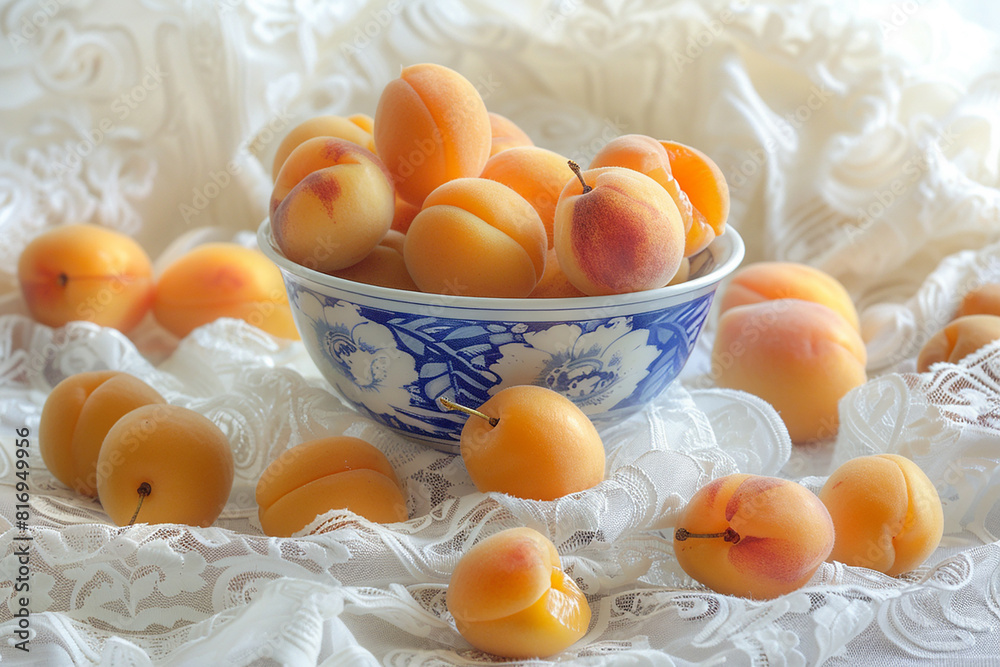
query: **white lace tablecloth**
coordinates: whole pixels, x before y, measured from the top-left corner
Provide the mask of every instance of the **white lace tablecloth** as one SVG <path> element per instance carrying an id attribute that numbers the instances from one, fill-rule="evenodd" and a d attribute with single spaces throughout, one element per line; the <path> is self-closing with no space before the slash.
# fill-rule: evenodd
<path id="1" fill-rule="evenodd" d="M 7 529 L 15 517 L 15 430 L 26 426 L 34 438 L 46 393 L 64 376 L 93 368 L 118 368 L 144 378 L 170 401 L 203 412 L 225 430 L 236 454 L 236 482 L 226 510 L 213 528 L 111 525 L 98 503 L 79 498 L 49 476 L 35 448 L 31 457 L 30 654 L 18 650 L 16 527 L 0 535 L 0 658 L 13 664 L 452 665 L 493 661 L 461 640 L 444 605 L 448 579 L 464 546 L 506 527 L 530 525 L 551 537 L 594 612 L 588 635 L 558 659 L 583 664 L 998 664 L 1000 649 L 1000 344 L 921 376 L 913 372 L 918 347 L 951 317 L 964 292 L 1000 278 L 1000 56 L 997 39 L 940 2 L 846 3 L 653 2 L 644 0 L 463 2 L 223 0 L 216 4 L 162 0 L 11 0 L 0 7 L 0 498 L 0 523 Z M 148 320 L 131 337 L 79 322 L 54 331 L 26 318 L 12 269 L 31 235 L 64 222 L 94 222 L 134 234 L 162 264 L 193 243 L 254 230 L 266 211 L 271 157 L 283 132 L 314 113 L 373 113 L 380 90 L 405 65 L 425 60 L 453 66 L 476 84 L 490 108 L 514 119 L 540 144 L 583 162 L 618 133 L 639 132 L 695 145 L 719 161 L 732 187 L 732 223 L 747 241 L 748 259 L 804 260 L 843 280 L 860 307 L 871 380 L 844 398 L 837 441 L 793 448 L 774 410 L 749 395 L 715 388 L 707 371 L 711 323 L 679 383 L 642 414 L 602 432 L 608 451 L 608 480 L 579 496 L 544 503 L 476 493 L 460 459 L 400 438 L 345 408 L 297 345 L 278 341 L 238 321 L 220 320 L 177 342 Z M 712 594 L 681 572 L 670 545 L 674 516 L 700 485 L 734 471 L 787 476 L 817 490 L 831 469 L 853 455 L 899 452 L 914 459 L 937 486 L 945 508 L 945 539 L 923 567 L 897 578 L 839 564 L 823 564 L 808 587 L 773 601 L 757 602 Z M 297 539 L 267 539 L 258 528 L 253 492 L 260 473 L 284 448 L 330 432 L 358 435 L 383 449 L 407 487 L 410 521 L 385 527 L 336 511 L 319 519 L 321 534 Z"/>

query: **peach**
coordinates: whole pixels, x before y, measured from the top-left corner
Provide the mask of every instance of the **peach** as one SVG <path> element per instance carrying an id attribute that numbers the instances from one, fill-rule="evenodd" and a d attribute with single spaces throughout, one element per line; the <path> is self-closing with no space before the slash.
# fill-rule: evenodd
<path id="1" fill-rule="evenodd" d="M 844 463 L 830 476 L 818 495 L 829 511 L 836 533 L 835 544 L 829 558 L 849 565 L 866 567 L 894 576 L 913 569 L 923 563 L 939 544 L 943 533 L 943 510 L 938 493 L 927 475 L 911 460 L 893 453 L 852 458 Z"/>
<path id="2" fill-rule="evenodd" d="M 464 178 L 447 182 L 428 196 L 421 211 L 414 219 L 406 236 L 404 255 L 406 266 L 415 283 L 423 292 L 491 297 L 526 297 L 534 288 L 544 270 L 546 247 L 545 229 L 537 213 L 526 200 L 509 187 L 488 179 Z"/>
<path id="3" fill-rule="evenodd" d="M 234 476 L 233 456 L 226 436 L 211 420 L 187 408 L 165 404 L 152 404 L 133 409 L 116 422 L 103 441 L 97 463 L 97 487 L 101 504 L 115 524 L 121 526 L 138 521 L 142 523 L 178 523 L 206 527 L 211 525 L 222 512 L 232 488 Z"/>
<path id="4" fill-rule="evenodd" d="M 986 284 L 968 292 L 964 297 L 955 317 L 980 314 L 1000 316 L 1000 284 Z"/>
<path id="5" fill-rule="evenodd" d="M 87 224 L 72 224 L 54 228 L 39 235 L 28 244 L 19 256 L 17 274 L 23 296 L 31 316 L 40 323 L 53 327 L 60 327 L 71 321 L 83 320 L 127 332 L 138 324 L 149 309 L 153 292 L 152 266 L 147 254 L 133 239 L 113 230 Z"/>
<path id="6" fill-rule="evenodd" d="M 827 273 L 807 265 L 793 262 L 772 261 L 754 263 L 741 269 L 734 275 L 721 295 L 719 310 L 720 314 L 731 307 L 769 300 L 788 298 L 810 301 L 827 306 L 845 318 L 852 327 L 859 330 L 859 318 L 852 299 L 841 283 Z"/>
<path id="7" fill-rule="evenodd" d="M 572 298 L 586 296 L 570 282 L 561 268 L 554 248 L 550 248 L 547 253 L 544 271 L 534 290 L 528 295 L 532 298 Z"/>
<path id="8" fill-rule="evenodd" d="M 309 268 L 328 273 L 356 264 L 376 246 L 390 228 L 395 210 L 395 196 L 389 173 L 379 159 L 368 150 L 342 139 L 318 137 L 303 142 L 288 156 L 277 177 L 271 199 L 271 221 L 273 236 L 279 248 L 288 259 Z"/>
<path id="9" fill-rule="evenodd" d="M 372 119 L 364 114 L 358 114 L 346 118 L 334 115 L 324 115 L 310 118 L 293 128 L 284 138 L 278 147 L 272 165 L 272 178 L 276 179 L 282 166 L 290 153 L 304 141 L 317 137 L 334 137 L 352 142 L 374 153 L 375 149 L 372 131 Z"/>
<path id="10" fill-rule="evenodd" d="M 50 472 L 60 481 L 81 494 L 91 497 L 97 497 L 97 462 L 102 443 L 111 427 L 128 412 L 145 405 L 166 403 L 163 397 L 147 384 L 135 377 L 121 372 L 106 370 L 79 373 L 66 378 L 54 387 L 45 401 L 40 418 L 39 433 L 39 448 L 42 458 Z"/>
<path id="11" fill-rule="evenodd" d="M 497 533 L 479 542 L 462 555 L 451 576 L 447 596 L 447 606 L 461 635 L 476 648 L 503 657 L 516 659 L 543 658 L 560 653 L 583 637 L 590 623 L 591 611 L 581 590 L 562 570 L 559 555 L 554 545 L 544 536 L 531 528 L 512 528 Z"/>
<path id="12" fill-rule="evenodd" d="M 632 169 L 648 176 L 664 187 L 677 206 L 684 224 L 685 234 L 689 236 L 693 234 L 704 236 L 704 232 L 696 229 L 692 232 L 694 221 L 694 210 L 688 198 L 672 175 L 669 156 L 661 143 L 647 135 L 629 134 L 617 137 L 609 142 L 595 155 L 590 164 L 590 169 L 614 166 Z M 715 236 L 713 232 L 709 241 Z"/>
<path id="13" fill-rule="evenodd" d="M 555 391 L 540 386 L 522 385 L 503 388 L 474 411 L 441 398 L 442 405 L 450 409 L 461 409 L 472 415 L 463 427 L 460 438 L 460 452 L 473 483 L 480 492 L 495 491 L 526 499 L 551 500 L 595 486 L 605 478 L 605 450 L 600 437 L 590 419 L 571 401 Z"/>
<path id="14" fill-rule="evenodd" d="M 255 490 L 261 526 L 266 535 L 288 537 L 302 530 L 322 514 L 336 508 L 345 508 L 373 522 L 389 523 L 405 521 L 407 517 L 406 500 L 396 474 L 384 454 L 366 441 L 351 436 L 332 436 L 305 442 L 285 451 L 265 469 Z"/>
<path id="15" fill-rule="evenodd" d="M 161 325 L 176 336 L 183 338 L 196 328 L 222 317 L 241 319 L 275 336 L 298 340 L 280 270 L 259 251 L 233 243 L 206 243 L 193 249 L 176 260 L 165 269 L 157 282 L 153 310 L 154 316 Z"/>
<path id="16" fill-rule="evenodd" d="M 686 234 L 684 256 L 691 256 L 707 247 L 716 236 L 722 233 L 728 213 L 729 203 L 728 187 L 724 177 L 714 162 L 700 151 L 674 142 L 660 142 L 646 135 L 629 134 L 618 137 L 609 142 L 596 154 L 590 165 L 590 169 L 611 166 L 625 167 L 646 174 L 666 189 L 676 204 L 683 220 Z M 691 200 L 691 195 L 697 199 L 697 204 Z M 674 174 L 675 166 L 679 174 Z"/>
<path id="17" fill-rule="evenodd" d="M 674 277 L 680 265 L 685 241 L 683 223 L 676 204 L 663 187 L 642 173 L 622 167 L 606 167 L 587 171 L 567 183 L 557 203 L 554 227 L 554 245 L 562 269 L 572 284 L 587 295 L 610 295 L 663 287 Z"/>
<path id="18" fill-rule="evenodd" d="M 746 391 L 767 401 L 777 410 L 788 429 L 792 441 L 798 443 L 829 437 L 835 434 L 838 424 L 838 401 L 851 389 L 866 382 L 866 349 L 858 331 L 841 316 L 826 306 L 797 299 L 781 299 L 729 308 L 719 319 L 712 354 L 712 372 L 719 386 Z"/>
<path id="19" fill-rule="evenodd" d="M 530 137 L 517 125 L 505 116 L 492 112 L 488 112 L 491 131 L 491 144 L 490 157 L 510 148 L 534 145 Z"/>
<path id="20" fill-rule="evenodd" d="M 479 176 L 490 154 L 492 139 L 490 120 L 484 103 L 476 88 L 460 74 L 444 66 L 425 63 L 403 68 L 401 76 L 385 86 L 376 109 L 374 138 L 377 151 L 392 175 L 392 181 L 401 197 L 412 204 L 421 205 L 426 196 L 437 187 L 453 179 Z"/>
<path id="21" fill-rule="evenodd" d="M 356 264 L 332 273 L 332 275 L 357 282 L 405 290 L 418 291 L 417 287 L 407 270 L 403 255 L 404 235 L 391 229 L 381 243 L 375 247 L 370 254 Z"/>
<path id="22" fill-rule="evenodd" d="M 723 173 L 712 159 L 698 149 L 671 141 L 661 141 L 661 145 L 665 148 L 669 158 L 672 175 L 690 202 L 693 208 L 694 223 L 688 233 L 684 256 L 691 256 L 707 246 L 714 238 L 724 233 L 730 209 L 730 196 L 727 182 Z"/>
<path id="23" fill-rule="evenodd" d="M 831 552 L 835 541 L 834 525 L 826 508 L 816 495 L 796 482 L 772 477 L 744 474 L 734 474 L 714 480 L 697 491 L 679 515 L 674 536 L 674 546 L 678 562 L 686 573 L 717 593 L 769 600 L 804 586 Z"/>
<path id="24" fill-rule="evenodd" d="M 992 315 L 967 315 L 953 320 L 925 343 L 918 354 L 917 365 L 918 372 L 927 372 L 933 364 L 941 362 L 957 363 L 967 356 L 977 351 L 988 344 L 1000 338 L 1000 316 Z"/>
<path id="25" fill-rule="evenodd" d="M 553 247 L 553 228 L 556 204 L 563 189 L 570 180 L 576 178 L 568 166 L 568 160 L 557 153 L 538 147 L 528 146 L 507 149 L 489 159 L 484 167 L 480 177 L 500 182 L 514 190 L 523 197 L 534 207 L 545 226 L 549 248 Z"/>

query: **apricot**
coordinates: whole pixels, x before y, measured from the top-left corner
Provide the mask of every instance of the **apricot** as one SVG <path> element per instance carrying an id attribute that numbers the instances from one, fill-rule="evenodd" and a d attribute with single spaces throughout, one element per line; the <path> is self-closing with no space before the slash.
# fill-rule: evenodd
<path id="1" fill-rule="evenodd" d="M 401 197 L 412 204 L 419 206 L 430 192 L 448 181 L 458 178 L 479 176 L 490 154 L 492 139 L 490 120 L 484 103 L 476 88 L 460 74 L 444 66 L 426 63 L 404 67 L 401 76 L 385 86 L 376 109 L 374 138 L 378 155 L 382 158 Z"/>
<path id="2" fill-rule="evenodd" d="M 967 293 L 964 297 L 955 317 L 980 314 L 1000 316 L 1000 284 L 986 284 Z"/>
<path id="3" fill-rule="evenodd" d="M 836 534 L 835 543 L 829 558 L 849 565 L 866 567 L 894 576 L 913 569 L 923 563 L 939 544 L 943 533 L 943 510 L 938 493 L 927 475 L 911 460 L 893 453 L 854 457 L 841 465 L 828 479 L 818 494 L 831 516 Z"/>
<path id="4" fill-rule="evenodd" d="M 471 415 L 460 434 L 460 452 L 473 483 L 480 492 L 495 491 L 526 499 L 551 500 L 591 488 L 604 480 L 605 450 L 600 437 L 590 419 L 571 401 L 555 391 L 540 386 L 520 385 L 502 389 L 475 410 L 463 409 Z M 443 399 L 441 403 L 450 409 L 464 408 Z"/>
<path id="5" fill-rule="evenodd" d="M 546 247 L 545 229 L 537 213 L 526 200 L 509 187 L 494 181 L 478 178 L 462 178 L 445 183 L 427 197 L 421 211 L 414 219 L 406 235 L 404 257 L 407 269 L 417 286 L 424 292 L 490 297 L 526 297 L 534 288 L 544 270 Z"/>
<path id="6" fill-rule="evenodd" d="M 382 241 L 359 263 L 332 273 L 332 275 L 357 282 L 411 291 L 418 290 L 406 267 L 403 254 L 405 236 L 399 232 L 390 230 Z"/>
<path id="7" fill-rule="evenodd" d="M 267 535 L 288 537 L 302 530 L 320 515 L 333 509 L 345 508 L 374 522 L 388 523 L 405 521 L 408 515 L 403 490 L 391 465 L 383 453 L 365 441 L 351 436 L 332 436 L 305 442 L 285 451 L 265 469 L 255 489 L 262 529 Z"/>
<path id="8" fill-rule="evenodd" d="M 17 274 L 24 299 L 32 318 L 49 327 L 60 327 L 71 321 L 82 320 L 127 332 L 136 326 L 148 311 L 153 295 L 152 264 L 142 247 L 131 238 L 113 230 L 89 224 L 72 224 L 54 228 L 41 234 L 28 243 L 19 256 Z"/>
<path id="9" fill-rule="evenodd" d="M 287 258 L 308 268 L 328 273 L 356 264 L 374 248 L 390 228 L 395 213 L 395 196 L 389 173 L 379 159 L 370 151 L 343 139 L 317 137 L 303 142 L 290 153 L 277 177 L 271 199 L 271 224 L 275 242 Z"/>
<path id="10" fill-rule="evenodd" d="M 534 145 L 530 137 L 521 128 L 508 118 L 494 112 L 488 112 L 491 131 L 491 143 L 490 158 L 500 152 L 511 148 Z"/>
<path id="11" fill-rule="evenodd" d="M 355 114 L 347 118 L 370 135 L 374 136 L 374 119 L 370 116 L 366 114 Z M 375 151 L 374 144 L 373 142 L 370 146 L 364 146 L 373 152 Z"/>
<path id="12" fill-rule="evenodd" d="M 97 462 L 102 443 L 112 426 L 127 413 L 144 405 L 165 403 L 165 399 L 149 385 L 135 377 L 121 372 L 106 370 L 79 373 L 68 377 L 55 386 L 45 401 L 40 418 L 39 433 L 39 447 L 42 458 L 50 472 L 60 481 L 80 494 L 92 497 L 97 497 Z"/>
<path id="13" fill-rule="evenodd" d="M 953 320 L 925 343 L 918 354 L 917 365 L 918 372 L 927 372 L 933 364 L 940 362 L 956 363 L 990 343 L 1000 338 L 1000 316 L 992 315 L 967 315 Z"/>
<path id="14" fill-rule="evenodd" d="M 137 521 L 141 523 L 176 523 L 207 527 L 217 519 L 226 504 L 233 485 L 234 463 L 230 445 L 224 433 L 211 420 L 189 409 L 169 404 L 150 404 L 128 412 L 112 426 L 102 444 L 97 464 L 97 489 L 102 506 L 116 525 L 122 526 Z"/>
<path id="15" fill-rule="evenodd" d="M 683 224 L 676 204 L 663 188 L 651 178 L 639 172 L 621 167 L 605 167 L 587 171 L 567 183 L 557 203 L 554 227 L 554 245 L 562 269 L 572 284 L 587 295 L 610 295 L 663 287 L 675 276 L 681 262 L 685 240 Z"/>
<path id="16" fill-rule="evenodd" d="M 772 477 L 744 474 L 734 474 L 714 480 L 697 491 L 679 515 L 674 536 L 674 546 L 678 562 L 686 573 L 717 593 L 769 600 L 804 586 L 831 552 L 835 541 L 834 525 L 826 508 L 816 495 L 796 482 Z"/>
<path id="17" fill-rule="evenodd" d="M 390 227 L 391 229 L 404 234 L 408 231 L 413 219 L 420 211 L 420 207 L 409 203 L 401 199 L 397 194 L 395 204 L 394 215 Z"/>
<path id="18" fill-rule="evenodd" d="M 530 528 L 512 528 L 497 533 L 476 544 L 462 555 L 451 576 L 447 596 L 447 606 L 461 635 L 476 648 L 499 656 L 517 659 L 544 658 L 561 652 L 583 637 L 590 623 L 591 611 L 581 590 L 563 571 L 557 549 L 545 536 Z"/>
<path id="19" fill-rule="evenodd" d="M 859 318 L 852 299 L 841 283 L 827 273 L 807 265 L 793 262 L 772 261 L 754 263 L 739 270 L 733 277 L 721 295 L 719 310 L 720 314 L 731 307 L 769 300 L 788 298 L 810 301 L 827 306 L 845 318 L 852 327 L 859 330 Z"/>
<path id="20" fill-rule="evenodd" d="M 156 320 L 174 335 L 183 338 L 196 328 L 222 317 L 241 319 L 275 336 L 291 339 L 298 339 L 280 271 L 262 252 L 233 243 L 206 243 L 193 249 L 176 260 L 165 269 L 157 282 L 153 310 Z"/>
<path id="21" fill-rule="evenodd" d="M 509 148 L 489 159 L 483 169 L 479 177 L 497 181 L 511 188 L 527 200 L 538 213 L 546 229 L 548 248 L 553 246 L 553 228 L 556 204 L 563 189 L 570 180 L 576 178 L 568 166 L 566 158 L 552 151 L 532 146 Z"/>
<path id="22" fill-rule="evenodd" d="M 272 166 L 272 178 L 276 180 L 282 166 L 290 153 L 304 141 L 317 137 L 334 137 L 352 142 L 374 153 L 375 149 L 372 131 L 372 119 L 364 114 L 357 114 L 346 118 L 334 115 L 324 115 L 310 118 L 293 128 L 283 139 L 277 149 Z"/>
<path id="23" fill-rule="evenodd" d="M 858 331 L 841 316 L 826 306 L 797 299 L 779 299 L 729 308 L 720 316 L 712 353 L 712 372 L 719 386 L 746 391 L 767 401 L 776 409 L 787 427 L 793 442 L 799 443 L 832 436 L 838 428 L 838 401 L 851 389 L 866 382 L 866 349 Z"/>
<path id="24" fill-rule="evenodd" d="M 705 247 L 716 237 L 724 233 L 730 209 L 730 196 L 727 182 L 721 170 L 711 158 L 699 150 L 676 142 L 662 140 L 661 145 L 665 148 L 670 161 L 671 173 L 690 202 L 693 208 L 694 223 L 688 233 L 685 256 L 691 256 Z"/>
<path id="25" fill-rule="evenodd" d="M 532 298 L 572 298 L 586 296 L 570 282 L 561 268 L 554 248 L 550 248 L 547 253 L 545 267 L 542 276 L 533 291 L 528 295 Z"/>
<path id="26" fill-rule="evenodd" d="M 674 276 L 668 283 L 668 285 L 676 285 L 687 281 L 690 277 L 691 267 L 689 258 L 685 257 L 682 260 L 677 272 Z"/>

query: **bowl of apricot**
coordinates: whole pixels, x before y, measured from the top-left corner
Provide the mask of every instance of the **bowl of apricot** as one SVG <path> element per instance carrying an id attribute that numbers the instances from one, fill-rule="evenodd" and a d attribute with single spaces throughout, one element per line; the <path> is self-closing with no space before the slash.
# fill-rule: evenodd
<path id="1" fill-rule="evenodd" d="M 536 145 L 508 119 L 490 113 L 475 86 L 456 71 L 430 62 L 406 67 L 383 88 L 374 116 L 320 116 L 291 129 L 276 152 L 268 218 L 258 229 L 259 246 L 282 271 L 295 324 L 308 353 L 331 384 L 362 413 L 406 435 L 427 441 L 443 450 L 457 452 L 465 417 L 440 407 L 442 398 L 475 409 L 506 387 L 537 384 L 564 395 L 594 421 L 618 419 L 647 405 L 677 377 L 693 348 L 719 282 L 741 262 L 744 248 L 738 234 L 726 228 L 730 196 L 724 175 L 711 158 L 692 146 L 633 133 L 605 143 L 584 170 L 577 162 Z"/>
<path id="2" fill-rule="evenodd" d="M 409 437 L 416 438 L 444 451 L 457 452 L 465 416 L 439 407 L 440 397 L 475 408 L 507 386 L 529 384 L 548 387 L 568 397 L 599 425 L 603 421 L 621 419 L 651 402 L 677 377 L 693 349 L 719 283 L 739 265 L 744 255 L 743 241 L 732 227 L 692 258 L 688 280 L 664 287 L 618 295 L 551 298 L 500 298 L 427 293 L 368 284 L 324 273 L 288 259 L 277 245 L 268 219 L 258 229 L 259 246 L 283 274 L 295 323 L 308 354 L 331 385 L 361 413 Z"/>

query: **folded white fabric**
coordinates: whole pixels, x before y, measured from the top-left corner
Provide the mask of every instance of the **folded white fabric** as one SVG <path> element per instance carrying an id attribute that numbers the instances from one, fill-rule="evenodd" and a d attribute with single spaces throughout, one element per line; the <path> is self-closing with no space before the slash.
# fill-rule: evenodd
<path id="1" fill-rule="evenodd" d="M 0 199 L 0 284 L 6 296 L 0 316 L 0 417 L 4 434 L 25 426 L 35 435 L 45 395 L 62 377 L 108 367 L 136 374 L 174 403 L 195 409 L 220 424 L 232 443 L 238 471 L 230 502 L 215 527 L 112 526 L 97 502 L 79 498 L 48 475 L 36 450 L 32 457 L 31 658 L 42 664 L 468 664 L 484 658 L 460 638 L 444 605 L 447 581 L 464 545 L 504 528 L 528 525 L 551 537 L 595 612 L 588 636 L 564 655 L 584 664 L 721 662 L 783 664 L 896 664 L 998 661 L 1000 536 L 1000 345 L 919 376 L 912 372 L 918 347 L 951 317 L 962 295 L 977 284 L 1000 281 L 1000 89 L 998 40 L 941 4 L 683 2 L 506 2 L 198 3 L 158 9 L 94 0 L 89 3 L 17 3 L 2 13 L 9 54 L 0 64 L 0 181 L 8 185 Z M 680 384 L 636 417 L 601 432 L 609 451 L 607 481 L 577 496 L 546 503 L 476 493 L 460 460 L 404 439 L 350 411 L 332 392 L 297 344 L 282 343 L 241 322 L 225 319 L 197 330 L 177 346 L 149 323 L 130 337 L 80 322 L 55 331 L 20 316 L 12 270 L 26 239 L 43 227 L 88 220 L 135 234 L 155 257 L 186 232 L 199 240 L 254 229 L 267 211 L 270 159 L 283 133 L 314 113 L 373 113 L 380 89 L 406 62 L 435 61 L 458 69 L 479 88 L 489 107 L 514 119 L 540 144 L 583 162 L 618 133 L 640 132 L 693 145 L 715 158 L 731 181 L 732 223 L 747 241 L 749 258 L 810 262 L 843 280 L 860 307 L 871 380 L 843 399 L 838 439 L 817 447 L 793 448 L 775 411 L 753 396 L 712 387 L 704 375 L 713 332 L 708 325 Z M 786 476 L 817 490 L 832 467 L 854 455 L 894 452 L 913 458 L 938 487 L 945 509 L 945 539 L 923 568 L 897 578 L 839 564 L 823 564 L 807 589 L 759 603 L 713 594 L 686 577 L 674 558 L 670 530 L 678 511 L 702 483 L 733 471 Z M 331 432 L 362 436 L 386 453 L 408 491 L 410 522 L 382 527 L 338 510 L 317 518 L 315 535 L 280 541 L 260 534 L 253 494 L 259 474 L 283 449 Z M 14 443 L 0 437 L 0 521 L 14 523 Z M 0 580 L 15 580 L 17 529 L 0 535 Z M 0 613 L 0 657 L 17 662 L 17 619 Z"/>

